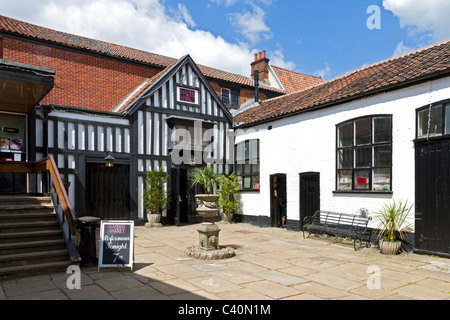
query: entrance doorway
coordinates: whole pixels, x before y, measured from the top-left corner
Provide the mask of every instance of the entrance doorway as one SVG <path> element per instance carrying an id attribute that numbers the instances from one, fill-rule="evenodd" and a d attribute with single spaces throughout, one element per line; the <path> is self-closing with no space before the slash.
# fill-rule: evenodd
<path id="1" fill-rule="evenodd" d="M 299 214 L 300 222 L 300 230 L 304 229 L 303 228 L 303 221 L 305 217 L 314 215 L 315 211 L 320 210 L 320 173 L 301 173 L 300 176 L 300 216 Z"/>
<path id="2" fill-rule="evenodd" d="M 4 113 L 0 113 L 0 161 L 13 161 L 22 162 L 27 161 L 27 116 L 23 114 Z M 0 173 L 0 194 L 16 194 L 27 193 L 27 175 L 22 173 Z"/>
<path id="3" fill-rule="evenodd" d="M 125 165 L 115 164 L 114 167 L 105 167 L 104 164 L 92 163 L 86 163 L 86 216 L 91 216 L 100 218 L 106 220 L 131 220 L 130 213 L 130 172 L 129 165 Z"/>
<path id="4" fill-rule="evenodd" d="M 416 142 L 415 150 L 416 166 L 416 188 L 415 205 L 416 211 L 415 236 L 415 247 L 416 251 L 421 251 L 425 253 L 433 253 L 442 254 L 446 256 L 450 255 L 450 146 L 450 140 L 446 139 L 426 142 Z"/>
<path id="5" fill-rule="evenodd" d="M 270 219 L 272 227 L 276 227 L 283 228 L 286 226 L 287 218 L 287 195 L 286 174 L 276 174 L 270 176 L 271 200 L 271 215 Z"/>
<path id="6" fill-rule="evenodd" d="M 197 186 L 192 187 L 189 182 L 189 176 L 191 169 L 189 168 L 172 168 L 171 175 L 171 205 L 169 222 L 177 225 L 189 223 L 198 223 L 202 221 L 201 217 L 196 212 L 197 203 L 195 196 L 197 194 L 202 193 L 201 187 Z"/>

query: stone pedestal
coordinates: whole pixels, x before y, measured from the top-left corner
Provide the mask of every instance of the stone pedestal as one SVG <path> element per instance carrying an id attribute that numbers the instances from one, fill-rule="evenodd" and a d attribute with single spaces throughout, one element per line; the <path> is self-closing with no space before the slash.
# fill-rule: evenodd
<path id="1" fill-rule="evenodd" d="M 205 250 L 214 250 L 219 248 L 219 234 L 220 230 L 218 226 L 211 222 L 204 222 L 197 230 L 199 234 L 199 247 Z"/>

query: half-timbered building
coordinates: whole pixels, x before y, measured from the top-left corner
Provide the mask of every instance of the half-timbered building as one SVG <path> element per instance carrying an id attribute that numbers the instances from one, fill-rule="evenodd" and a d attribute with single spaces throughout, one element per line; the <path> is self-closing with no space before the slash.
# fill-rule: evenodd
<path id="1" fill-rule="evenodd" d="M 1 160 L 13 162 L 34 162 L 52 156 L 67 187 L 67 193 L 78 217 L 92 216 L 104 219 L 120 219 L 145 221 L 146 215 L 142 197 L 145 187 L 145 172 L 161 166 L 171 174 L 169 185 L 172 201 L 171 209 L 164 214 L 164 222 L 174 224 L 196 221 L 194 190 L 188 186 L 188 174 L 193 167 L 205 165 L 205 161 L 214 163 L 218 172 L 228 172 L 232 163 L 228 158 L 233 145 L 228 142 L 228 134 L 233 127 L 233 118 L 231 112 L 250 102 L 255 102 L 255 93 L 262 100 L 287 93 L 277 80 L 271 87 L 263 74 L 260 83 L 250 78 L 196 64 L 189 55 L 176 59 L 45 28 L 0 15 L 0 52 L 2 81 L 9 86 L 3 92 L 0 114 L 2 146 Z M 40 174 L 33 176 L 12 172 L 0 174 L 2 193 L 43 192 L 47 186 L 45 176 Z M 180 150 L 181 132 L 189 134 L 190 149 Z M 252 63 L 257 66 L 264 62 L 263 70 L 269 68 L 266 56 Z M 12 101 L 22 101 L 27 98 L 28 108 L 16 107 Z M 183 160 L 172 162 L 174 152 Z M 113 168 L 106 165 L 107 159 L 114 160 Z M 22 75 L 22 86 L 13 82 Z M 10 70 L 17 70 L 12 76 Z M 28 96 L 24 97 L 25 88 Z"/>

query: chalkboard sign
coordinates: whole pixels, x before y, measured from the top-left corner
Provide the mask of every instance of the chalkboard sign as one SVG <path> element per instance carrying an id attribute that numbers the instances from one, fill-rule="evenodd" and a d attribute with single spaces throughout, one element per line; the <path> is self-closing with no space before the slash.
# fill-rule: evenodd
<path id="1" fill-rule="evenodd" d="M 134 221 L 101 221 L 100 240 L 98 270 L 102 267 L 128 267 L 133 268 L 134 228 Z"/>

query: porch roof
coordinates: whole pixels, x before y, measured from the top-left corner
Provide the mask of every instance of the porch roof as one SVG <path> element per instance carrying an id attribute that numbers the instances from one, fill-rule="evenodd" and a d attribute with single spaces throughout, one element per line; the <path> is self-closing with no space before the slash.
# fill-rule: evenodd
<path id="1" fill-rule="evenodd" d="M 55 70 L 51 69 L 13 62 L 0 59 L 0 111 L 6 111 L 22 113 L 27 113 L 42 100 L 45 95 L 54 87 L 54 82 Z"/>

